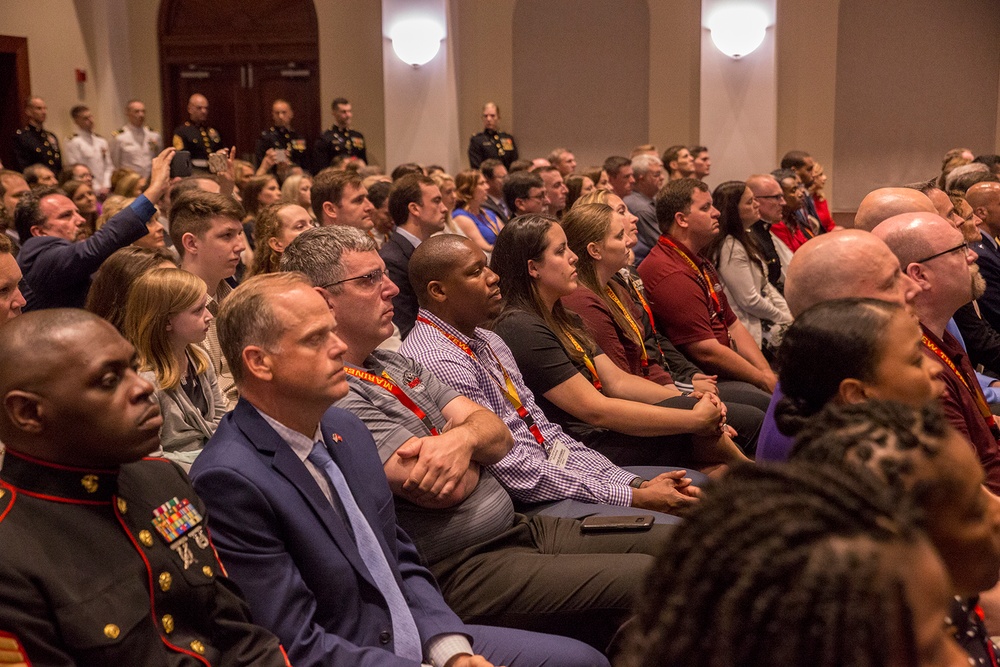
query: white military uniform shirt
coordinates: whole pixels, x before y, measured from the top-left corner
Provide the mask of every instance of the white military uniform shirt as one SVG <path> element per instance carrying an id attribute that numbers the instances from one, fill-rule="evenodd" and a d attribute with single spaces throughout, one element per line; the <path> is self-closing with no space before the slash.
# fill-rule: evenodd
<path id="1" fill-rule="evenodd" d="M 113 133 L 111 144 L 111 157 L 115 167 L 132 169 L 148 180 L 151 172 L 151 160 L 162 151 L 162 136 L 148 127 L 137 127 L 131 124 L 127 124 L 120 129 Z"/>
<path id="2" fill-rule="evenodd" d="M 86 164 L 93 176 L 93 187 L 95 191 L 110 189 L 111 174 L 114 168 L 111 159 L 108 140 L 94 133 L 85 131 L 81 129 L 66 142 L 63 153 L 63 167 L 68 168 L 74 164 L 79 163 Z"/>

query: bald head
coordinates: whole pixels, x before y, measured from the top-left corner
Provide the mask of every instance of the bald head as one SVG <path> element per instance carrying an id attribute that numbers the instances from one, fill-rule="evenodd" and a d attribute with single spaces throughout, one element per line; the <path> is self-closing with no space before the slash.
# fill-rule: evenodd
<path id="1" fill-rule="evenodd" d="M 187 109 L 191 121 L 195 123 L 201 123 L 207 120 L 209 104 L 207 99 L 204 95 L 196 93 L 190 96 Z"/>
<path id="2" fill-rule="evenodd" d="M 994 182 L 980 182 L 970 187 L 966 195 L 966 199 L 975 217 L 979 219 L 990 235 L 997 236 L 1000 232 L 1000 183 Z"/>
<path id="3" fill-rule="evenodd" d="M 949 222 L 936 213 L 918 212 L 910 212 L 890 217 L 877 225 L 872 231 L 875 236 L 884 241 L 897 258 L 901 266 L 905 267 L 937 252 L 937 246 L 943 244 L 950 246 L 956 245 L 952 241 L 961 242 L 960 232 Z"/>
<path id="4" fill-rule="evenodd" d="M 793 257 L 786 272 L 785 297 L 792 314 L 796 316 L 813 305 L 834 299 L 856 297 L 876 298 L 905 305 L 916 293 L 916 285 L 902 274 L 897 259 L 886 244 L 869 232 L 854 229 L 815 237 L 800 247 Z"/>
<path id="5" fill-rule="evenodd" d="M 936 209 L 929 197 L 917 190 L 909 188 L 891 187 L 893 188 L 880 188 L 871 192 L 864 198 L 859 206 L 855 219 L 855 228 L 866 231 L 871 231 L 881 222 L 898 214 L 917 212 L 926 212 L 935 213 Z"/>
<path id="6" fill-rule="evenodd" d="M 410 282 L 417 296 L 420 307 L 432 307 L 427 290 L 430 282 L 445 279 L 462 264 L 463 260 L 473 251 L 483 254 L 473 242 L 462 236 L 451 234 L 441 234 L 421 243 L 411 257 L 408 269 Z"/>

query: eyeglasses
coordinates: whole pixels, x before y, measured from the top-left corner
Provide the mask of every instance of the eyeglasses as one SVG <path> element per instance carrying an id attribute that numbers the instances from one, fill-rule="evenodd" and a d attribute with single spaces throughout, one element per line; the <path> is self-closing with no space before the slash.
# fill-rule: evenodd
<path id="1" fill-rule="evenodd" d="M 340 280 L 324 285 L 320 285 L 321 288 L 328 289 L 348 282 L 357 281 L 361 281 L 362 288 L 372 289 L 382 284 L 385 273 L 385 269 L 376 269 L 366 274 Z"/>
<path id="2" fill-rule="evenodd" d="M 776 194 L 772 195 L 755 195 L 756 200 L 769 199 L 773 199 L 775 200 L 783 198 L 785 196 L 782 194 Z"/>
<path id="3" fill-rule="evenodd" d="M 952 248 L 937 253 L 920 260 L 916 260 L 914 263 L 925 263 L 931 260 L 957 251 L 962 249 L 963 254 L 967 254 L 969 247 L 968 242 L 964 242 Z"/>

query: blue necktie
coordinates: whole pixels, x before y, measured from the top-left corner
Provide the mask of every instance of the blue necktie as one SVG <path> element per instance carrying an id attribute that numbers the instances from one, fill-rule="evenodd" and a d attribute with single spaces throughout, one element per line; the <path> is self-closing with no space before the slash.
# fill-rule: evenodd
<path id="1" fill-rule="evenodd" d="M 323 471 L 338 495 L 349 520 L 358 549 L 377 586 L 388 604 L 393 628 L 395 655 L 421 663 L 423 655 L 418 631 L 408 606 L 394 576 L 388 561 L 370 525 L 357 504 L 343 474 L 332 458 L 324 443 L 317 442 L 307 459 Z"/>

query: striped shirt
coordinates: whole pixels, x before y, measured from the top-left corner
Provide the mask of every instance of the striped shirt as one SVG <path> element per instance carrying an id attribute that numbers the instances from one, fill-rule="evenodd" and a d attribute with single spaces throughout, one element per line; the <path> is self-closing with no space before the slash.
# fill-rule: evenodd
<path id="1" fill-rule="evenodd" d="M 527 503 L 572 499 L 592 503 L 622 506 L 631 506 L 632 490 L 628 485 L 637 476 L 618 467 L 605 457 L 566 434 L 560 426 L 549 421 L 535 402 L 534 396 L 525 384 L 511 351 L 497 334 L 481 328 L 476 328 L 474 337 L 469 338 L 428 311 L 421 308 L 418 314 L 468 345 L 477 357 L 472 358 L 434 327 L 418 321 L 400 350 L 403 354 L 417 360 L 444 382 L 468 398 L 488 408 L 501 417 L 512 433 L 515 445 L 502 460 L 487 467 L 517 500 Z M 539 443 L 505 396 L 505 380 L 497 362 L 506 370 L 524 407 L 537 425 L 543 437 L 544 445 Z M 553 447 L 568 448 L 568 457 L 562 467 L 549 460 Z"/>

